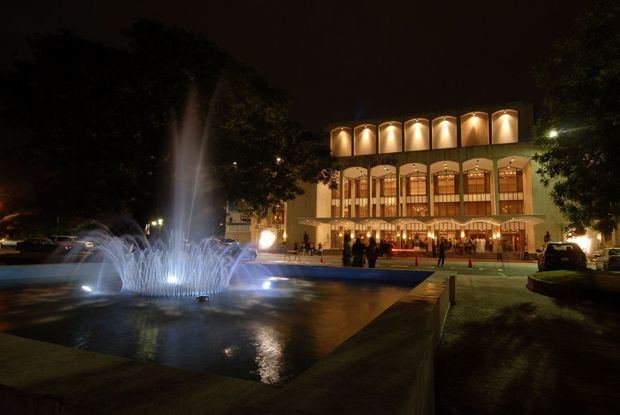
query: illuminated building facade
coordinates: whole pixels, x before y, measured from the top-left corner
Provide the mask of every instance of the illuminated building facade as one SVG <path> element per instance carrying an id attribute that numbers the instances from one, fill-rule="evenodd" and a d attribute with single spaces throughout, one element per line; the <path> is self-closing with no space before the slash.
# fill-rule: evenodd
<path id="1" fill-rule="evenodd" d="M 334 124 L 329 127 L 330 152 L 339 166 L 336 189 L 323 184 L 304 184 L 305 194 L 291 201 L 275 207 L 260 221 L 247 217 L 229 208 L 225 236 L 245 242 L 257 242 L 261 230 L 270 230 L 277 236 L 274 248 L 300 246 L 305 232 L 315 245 L 321 244 L 324 249 L 341 249 L 345 235 L 366 240 L 372 236 L 379 242 L 389 242 L 399 249 L 414 251 L 432 251 L 433 241 L 443 238 L 450 242 L 450 251 L 465 253 L 492 253 L 500 245 L 505 254 L 534 253 L 543 243 L 544 234 L 549 231 L 553 240 L 565 240 L 562 229 L 565 220 L 549 198 L 549 189 L 544 188 L 536 171 L 538 167 L 533 157 L 536 148 L 532 140 L 533 110 L 532 105 L 518 102 L 486 107 L 480 107 L 451 111 L 413 114 L 409 116 Z"/>
<path id="2" fill-rule="evenodd" d="M 306 194 L 286 203 L 286 243 L 289 248 L 302 240 L 304 231 L 309 234 L 312 241 L 328 249 L 340 249 L 345 234 L 366 239 L 372 236 L 379 241 L 389 241 L 399 248 L 430 251 L 434 239 L 445 238 L 455 250 L 492 252 L 500 243 L 504 252 L 532 252 L 543 243 L 543 236 L 548 230 L 554 239 L 562 239 L 561 229 L 564 221 L 539 179 L 536 162 L 532 159 L 536 149 L 532 141 L 533 107 L 524 103 L 510 103 L 497 106 L 469 108 L 465 110 L 414 114 L 404 117 L 330 125 L 329 135 L 331 154 L 339 163 L 338 186 L 335 190 L 324 184 L 306 184 Z"/>

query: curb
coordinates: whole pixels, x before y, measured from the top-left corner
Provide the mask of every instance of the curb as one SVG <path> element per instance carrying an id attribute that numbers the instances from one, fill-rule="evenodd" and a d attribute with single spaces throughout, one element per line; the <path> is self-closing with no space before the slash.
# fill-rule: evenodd
<path id="1" fill-rule="evenodd" d="M 528 276 L 526 287 L 533 292 L 552 297 L 565 298 L 586 298 L 594 300 L 611 301 L 616 301 L 620 300 L 620 293 L 613 291 L 609 291 L 600 289 L 574 286 L 569 284 L 557 283 L 534 278 L 533 276 Z"/>

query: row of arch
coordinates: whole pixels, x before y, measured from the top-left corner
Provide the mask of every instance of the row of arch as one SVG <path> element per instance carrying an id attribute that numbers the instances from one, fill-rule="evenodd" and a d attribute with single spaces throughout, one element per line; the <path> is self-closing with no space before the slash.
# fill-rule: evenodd
<path id="1" fill-rule="evenodd" d="M 493 160 L 482 158 L 476 158 L 463 161 L 461 170 L 458 162 L 450 160 L 445 160 L 434 162 L 429 166 L 423 163 L 406 163 L 399 166 L 398 172 L 400 176 L 407 176 L 415 173 L 426 174 L 430 169 L 430 174 L 435 174 L 446 170 L 455 172 L 477 170 L 490 171 L 494 170 Z M 524 169 L 529 161 L 528 157 L 518 156 L 509 156 L 497 160 L 496 169 Z M 373 177 L 382 177 L 397 174 L 397 167 L 393 165 L 378 165 L 370 168 L 370 175 Z M 368 168 L 359 166 L 355 166 L 344 169 L 341 173 L 347 178 L 355 178 L 368 174 Z"/>
<path id="2" fill-rule="evenodd" d="M 502 109 L 491 114 L 490 119 L 488 113 L 476 111 L 464 114 L 457 120 L 455 116 L 444 115 L 431 120 L 423 118 L 415 118 L 407 120 L 403 123 L 395 120 L 382 123 L 377 126 L 369 123 L 362 124 L 352 128 L 345 126 L 334 128 L 330 133 L 331 155 L 338 157 L 357 155 L 367 155 L 381 153 L 392 153 L 406 151 L 419 151 L 433 149 L 441 149 L 482 145 L 518 143 L 518 111 L 511 109 Z"/>

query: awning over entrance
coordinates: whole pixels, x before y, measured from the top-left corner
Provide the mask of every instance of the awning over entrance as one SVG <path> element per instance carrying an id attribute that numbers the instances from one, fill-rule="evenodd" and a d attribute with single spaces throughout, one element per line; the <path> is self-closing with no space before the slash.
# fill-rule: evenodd
<path id="1" fill-rule="evenodd" d="M 438 223 L 452 222 L 456 225 L 467 225 L 476 222 L 484 222 L 498 226 L 511 222 L 521 222 L 534 225 L 544 222 L 546 216 L 542 214 L 525 214 L 521 215 L 502 215 L 480 216 L 431 217 L 374 217 L 332 218 L 298 217 L 298 224 L 313 226 L 318 226 L 324 224 L 342 226 L 346 228 L 350 228 L 358 225 L 374 227 L 378 227 L 382 224 L 390 224 L 398 226 L 405 226 L 409 224 L 422 224 L 427 226 L 431 226 Z"/>

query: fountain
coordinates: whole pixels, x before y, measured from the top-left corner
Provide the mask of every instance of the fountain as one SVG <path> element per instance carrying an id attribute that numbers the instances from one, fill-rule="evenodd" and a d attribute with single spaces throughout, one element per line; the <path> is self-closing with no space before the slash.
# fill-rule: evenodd
<path id="1" fill-rule="evenodd" d="M 208 204 L 210 182 L 203 163 L 206 141 L 206 128 L 201 127 L 196 100 L 191 96 L 181 126 L 174 134 L 174 160 L 173 205 L 169 227 L 171 231 L 165 232 L 165 240 L 150 241 L 143 235 L 114 236 L 107 232 L 93 236 L 96 246 L 120 277 L 123 291 L 148 296 L 203 296 L 221 292 L 227 288 L 236 265 L 243 254 L 243 249 L 236 245 L 227 245 L 211 238 L 196 238 L 196 234 L 203 236 L 207 233 L 205 220 L 212 208 Z"/>

